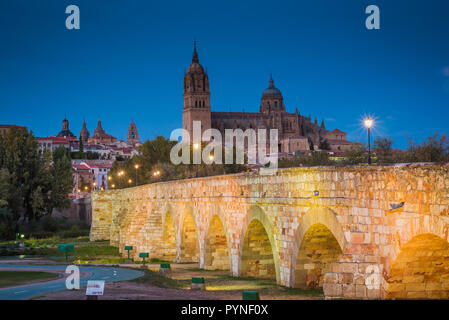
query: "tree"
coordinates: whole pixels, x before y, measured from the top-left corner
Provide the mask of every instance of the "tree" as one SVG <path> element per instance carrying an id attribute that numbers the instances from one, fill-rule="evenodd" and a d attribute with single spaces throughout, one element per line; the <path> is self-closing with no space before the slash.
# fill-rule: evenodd
<path id="1" fill-rule="evenodd" d="M 327 139 L 323 139 L 325 140 L 321 140 L 319 145 L 319 149 L 322 150 L 331 150 L 330 144 L 329 143 Z"/>
<path id="2" fill-rule="evenodd" d="M 392 140 L 388 138 L 384 137 L 377 137 L 374 141 L 374 152 L 375 150 L 377 156 L 380 163 L 389 163 L 393 162 L 392 155 Z"/>
<path id="3" fill-rule="evenodd" d="M 351 145 L 350 149 L 344 152 L 345 161 L 344 162 L 348 164 L 353 164 L 366 163 L 367 161 L 367 152 L 366 148 L 362 144 L 356 143 L 355 143 Z"/>
<path id="4" fill-rule="evenodd" d="M 46 203 L 46 211 L 50 216 L 54 208 L 59 210 L 71 207 L 70 206 L 70 200 L 67 195 L 72 191 L 74 183 L 73 181 L 72 166 L 69 151 L 65 147 L 61 146 L 53 152 L 53 164 L 49 171 L 51 178 L 51 183 L 50 188 L 51 190 L 48 195 L 48 200 Z"/>
<path id="5" fill-rule="evenodd" d="M 412 143 L 409 143 L 408 151 L 411 155 L 412 161 L 423 162 L 438 162 L 449 161 L 449 141 L 448 137 L 444 134 L 440 135 L 436 133 L 432 136 L 430 136 L 420 145 L 416 146 Z"/>
<path id="6" fill-rule="evenodd" d="M 38 151 L 38 144 L 32 132 L 22 127 L 12 127 L 5 136 L 2 136 L 0 146 L 1 149 L 0 154 L 0 165 L 8 170 L 10 174 L 10 182 L 11 187 L 8 196 L 8 208 L 12 214 L 16 221 L 22 216 L 29 221 L 34 219 L 34 215 L 32 206 L 35 189 L 41 184 L 43 179 L 45 166 L 42 158 Z M 41 188 L 42 192 L 46 191 L 45 186 Z"/>

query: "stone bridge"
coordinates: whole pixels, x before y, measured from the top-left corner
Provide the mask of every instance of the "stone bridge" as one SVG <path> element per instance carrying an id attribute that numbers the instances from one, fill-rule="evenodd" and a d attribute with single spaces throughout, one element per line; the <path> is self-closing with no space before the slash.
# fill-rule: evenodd
<path id="1" fill-rule="evenodd" d="M 386 299 L 399 298 L 449 298 L 449 165 L 414 164 L 410 165 L 382 166 L 316 167 L 282 169 L 272 176 L 249 173 L 156 183 L 129 189 L 95 192 L 92 197 L 93 214 L 90 240 L 108 240 L 125 255 L 124 245 L 132 245 L 135 249 L 132 253 L 137 259 L 139 252 L 148 252 L 151 257 L 180 262 L 195 261 L 201 268 L 228 270 L 235 276 L 271 277 L 284 286 L 305 288 L 322 287 L 326 298 Z"/>

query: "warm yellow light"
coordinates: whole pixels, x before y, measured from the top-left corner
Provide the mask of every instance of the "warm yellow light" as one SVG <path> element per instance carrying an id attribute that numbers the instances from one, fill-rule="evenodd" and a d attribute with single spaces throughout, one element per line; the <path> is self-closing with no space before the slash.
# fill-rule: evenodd
<path id="1" fill-rule="evenodd" d="M 364 121 L 364 124 L 366 128 L 371 128 L 373 124 L 373 119 L 372 119 L 368 117 L 368 119 L 367 117 Z"/>
<path id="2" fill-rule="evenodd" d="M 157 175 L 160 175 L 160 171 L 157 171 Z"/>
<path id="3" fill-rule="evenodd" d="M 88 187 L 86 186 L 83 188 L 86 190 L 88 190 Z"/>
<path id="4" fill-rule="evenodd" d="M 138 169 L 139 167 L 139 165 L 137 164 L 135 164 L 135 169 Z"/>
<path id="5" fill-rule="evenodd" d="M 78 189 L 78 193 L 82 192 L 81 191 L 81 189 Z"/>
<path id="6" fill-rule="evenodd" d="M 209 160 L 212 162 L 214 159 L 214 155 L 209 155 Z"/>
<path id="7" fill-rule="evenodd" d="M 110 176 L 108 176 L 108 180 L 112 180 L 112 177 Z"/>
<path id="8" fill-rule="evenodd" d="M 194 143 L 194 145 L 193 146 L 196 151 L 199 147 L 199 144 L 198 143 Z"/>
<path id="9" fill-rule="evenodd" d="M 155 177 L 160 175 L 160 171 L 158 170 L 153 172 L 153 176 L 155 176 Z"/>
<path id="10" fill-rule="evenodd" d="M 93 182 L 93 186 L 96 186 L 96 182 Z"/>
<path id="11" fill-rule="evenodd" d="M 112 188 L 115 188 L 115 184 L 112 184 Z"/>
<path id="12" fill-rule="evenodd" d="M 132 180 L 130 179 L 129 178 L 128 183 L 132 183 Z"/>

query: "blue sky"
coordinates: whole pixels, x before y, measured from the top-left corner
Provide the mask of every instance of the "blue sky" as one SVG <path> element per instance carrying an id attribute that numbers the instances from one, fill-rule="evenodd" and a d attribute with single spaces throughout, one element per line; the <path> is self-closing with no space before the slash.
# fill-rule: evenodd
<path id="1" fill-rule="evenodd" d="M 0 4 L 0 123 L 26 125 L 38 136 L 54 135 L 60 132 L 62 118 L 67 114 L 72 132 L 78 136 L 84 117 L 92 134 L 99 117 L 106 132 L 124 139 L 131 119 L 136 122 L 142 140 L 161 135 L 168 136 L 172 130 L 182 126 L 182 77 L 191 60 L 193 39 L 197 39 L 200 62 L 209 71 L 212 111 L 258 111 L 262 91 L 267 87 L 271 71 L 277 87 L 282 91 L 287 110 L 293 113 L 297 106 L 300 113 L 324 120 L 328 129 L 338 128 L 347 132 L 349 140 L 364 141 L 366 134 L 360 123 L 363 115 L 369 114 L 377 118 L 373 136 L 390 136 L 397 147 L 405 148 L 409 138 L 418 143 L 435 132 L 449 132 L 449 1 L 377 1 L 350 0 L 330 1 L 193 1 L 51 0 L 41 1 L 19 0 L 2 0 Z M 81 30 L 65 29 L 65 7 L 71 4 L 79 5 L 81 13 Z M 365 7 L 372 3 L 380 7 L 381 30 L 366 30 L 365 25 Z"/>

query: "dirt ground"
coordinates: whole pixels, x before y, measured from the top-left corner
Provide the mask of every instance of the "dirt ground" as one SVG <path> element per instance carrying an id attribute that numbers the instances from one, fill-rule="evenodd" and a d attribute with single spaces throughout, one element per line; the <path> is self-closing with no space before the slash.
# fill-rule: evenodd
<path id="1" fill-rule="evenodd" d="M 117 283 L 107 283 L 105 286 L 104 295 L 97 298 L 100 300 L 242 300 L 242 291 L 211 291 L 187 290 L 181 289 L 161 288 L 154 286 L 130 282 L 119 282 Z M 55 292 L 33 298 L 33 300 L 86 300 L 85 292 L 85 288 L 81 288 L 80 290 L 64 291 Z M 324 299 L 321 297 L 316 297 L 293 295 L 280 295 L 276 292 L 265 291 L 260 294 L 260 298 L 266 300 L 309 300 Z"/>

